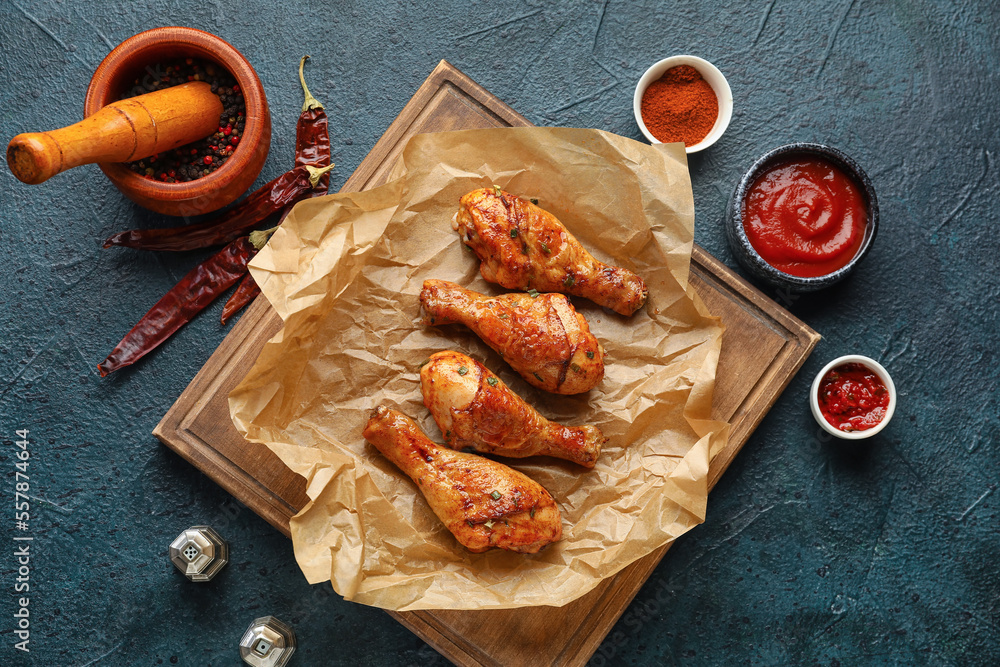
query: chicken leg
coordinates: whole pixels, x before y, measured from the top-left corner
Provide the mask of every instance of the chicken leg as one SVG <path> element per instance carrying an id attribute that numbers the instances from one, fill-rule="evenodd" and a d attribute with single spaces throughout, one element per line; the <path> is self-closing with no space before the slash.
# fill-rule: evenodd
<path id="1" fill-rule="evenodd" d="M 591 333 L 585 318 L 575 311 L 569 299 L 562 294 L 548 293 L 533 297 L 525 293 L 511 293 L 492 298 L 444 280 L 426 280 L 419 298 L 425 315 L 424 322 L 432 326 L 458 322 L 465 325 L 501 355 L 508 364 L 530 384 L 541 389 L 558 394 L 576 394 L 588 391 L 599 383 L 604 377 L 603 348 Z"/>
<path id="2" fill-rule="evenodd" d="M 562 534 L 561 515 L 551 495 L 540 485 L 521 473 L 500 463 L 477 455 L 453 451 L 432 443 L 410 418 L 399 412 L 380 406 L 374 411 L 363 432 L 364 437 L 417 484 L 433 511 L 463 546 L 476 553 L 498 548 L 524 553 L 535 553 L 548 544 L 559 540 Z"/>
<path id="3" fill-rule="evenodd" d="M 593 467 L 606 439 L 601 431 L 595 426 L 569 427 L 548 421 L 527 404 L 481 364 L 466 355 L 453 351 L 444 351 L 433 354 L 420 371 L 423 400 L 444 436 L 446 446 L 459 450 L 469 447 L 480 452 L 512 457 L 547 455 L 569 460 L 589 468 Z"/>
<path id="4" fill-rule="evenodd" d="M 494 187 L 472 191 L 461 198 L 460 209 L 456 218 L 457 230 L 481 261 L 480 271 L 484 279 L 509 289 L 534 290 L 541 292 L 559 292 L 583 297 L 623 315 L 630 316 L 645 304 L 648 294 L 644 281 L 631 271 L 602 263 L 591 256 L 555 216 L 527 201 Z"/>

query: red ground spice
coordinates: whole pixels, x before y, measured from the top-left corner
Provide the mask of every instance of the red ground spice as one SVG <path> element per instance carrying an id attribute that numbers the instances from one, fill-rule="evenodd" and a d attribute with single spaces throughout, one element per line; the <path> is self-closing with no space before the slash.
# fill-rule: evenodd
<path id="1" fill-rule="evenodd" d="M 662 143 L 682 142 L 687 146 L 691 146 L 703 140 L 715 124 L 719 113 L 718 99 L 711 87 L 693 66 L 681 65 L 668 69 L 660 79 L 650 84 L 643 95 L 640 106 L 642 119 L 650 133 Z"/>

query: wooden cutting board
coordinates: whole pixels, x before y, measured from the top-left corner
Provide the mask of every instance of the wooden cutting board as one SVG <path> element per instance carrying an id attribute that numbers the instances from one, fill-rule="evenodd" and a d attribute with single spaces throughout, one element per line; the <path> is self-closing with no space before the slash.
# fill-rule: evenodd
<path id="1" fill-rule="evenodd" d="M 264 298 L 258 297 L 154 430 L 154 435 L 287 536 L 289 520 L 307 501 L 302 478 L 291 472 L 265 446 L 246 442 L 236 431 L 230 420 L 227 396 L 252 366 L 265 342 L 278 331 L 282 322 Z M 691 282 L 710 310 L 726 324 L 713 403 L 713 417 L 731 423 L 729 443 L 711 462 L 709 481 L 712 488 L 821 337 L 817 333 L 758 291 L 696 245 L 692 257 Z M 590 658 L 665 553 L 669 544 L 621 571 L 578 600 L 562 608 L 540 607 L 513 610 L 393 612 L 389 613 L 457 665 L 583 665 Z M 382 184 L 409 137 L 417 133 L 531 124 L 451 65 L 442 60 L 342 188 L 346 191 L 364 190 Z"/>

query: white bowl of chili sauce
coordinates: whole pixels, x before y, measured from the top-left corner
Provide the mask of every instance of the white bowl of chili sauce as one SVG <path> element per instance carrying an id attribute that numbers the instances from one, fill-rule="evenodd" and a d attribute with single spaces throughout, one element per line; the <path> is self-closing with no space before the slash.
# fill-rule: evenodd
<path id="1" fill-rule="evenodd" d="M 815 420 L 827 432 L 841 439 L 856 440 L 872 437 L 884 429 L 891 419 L 895 410 L 897 398 L 894 383 L 885 368 L 871 358 L 860 355 L 847 355 L 835 359 L 827 364 L 816 376 L 810 389 L 810 407 Z"/>
<path id="2" fill-rule="evenodd" d="M 633 113 L 640 130 L 651 144 L 683 142 L 687 154 L 698 152 L 714 144 L 726 130 L 732 117 L 733 99 L 729 84 L 722 72 L 710 62 L 694 55 L 677 55 L 658 61 L 647 69 L 636 85 L 633 100 Z"/>

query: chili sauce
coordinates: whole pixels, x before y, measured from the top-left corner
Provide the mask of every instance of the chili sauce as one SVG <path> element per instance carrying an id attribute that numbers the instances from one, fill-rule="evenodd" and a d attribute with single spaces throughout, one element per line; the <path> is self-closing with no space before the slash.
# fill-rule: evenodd
<path id="1" fill-rule="evenodd" d="M 818 403 L 823 416 L 833 427 L 846 432 L 861 431 L 876 427 L 885 416 L 890 402 L 890 393 L 878 375 L 861 363 L 846 363 L 835 367 L 828 372 L 821 381 L 818 392 Z"/>
<path id="2" fill-rule="evenodd" d="M 743 204 L 743 225 L 751 245 L 768 264 L 785 273 L 801 277 L 815 277 L 829 274 L 847 265 L 858 254 L 866 231 L 867 209 L 861 192 L 851 177 L 829 161 L 817 157 L 800 155 L 777 163 L 758 176 L 748 191 Z"/>

